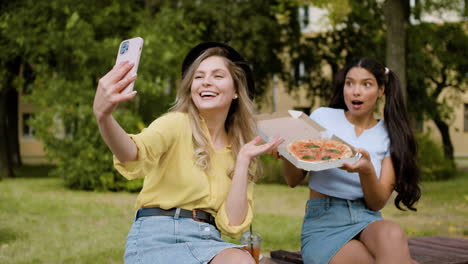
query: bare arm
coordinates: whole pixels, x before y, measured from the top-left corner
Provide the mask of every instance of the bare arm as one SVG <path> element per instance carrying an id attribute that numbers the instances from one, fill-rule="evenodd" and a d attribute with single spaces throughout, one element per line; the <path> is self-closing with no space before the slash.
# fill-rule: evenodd
<path id="1" fill-rule="evenodd" d="M 242 147 L 238 155 L 236 162 L 235 169 L 229 193 L 226 199 L 226 212 L 229 219 L 229 224 L 234 226 L 242 224 L 247 214 L 248 210 L 247 188 L 248 184 L 248 171 L 251 159 L 257 156 L 267 152 L 281 144 L 284 140 L 277 136 L 266 144 L 258 145 L 262 139 L 258 136 L 253 140 Z"/>
<path id="2" fill-rule="evenodd" d="M 303 180 L 307 172 L 303 170 L 298 168 L 291 163 L 286 159 L 282 157 L 281 157 L 283 161 L 283 176 L 285 180 L 288 185 L 289 186 L 293 188 L 300 184 Z"/>
<path id="3" fill-rule="evenodd" d="M 358 172 L 363 190 L 365 202 L 369 208 L 375 211 L 381 210 L 386 204 L 392 193 L 395 182 L 395 173 L 391 157 L 385 157 L 382 163 L 380 178 L 376 177 L 375 170 L 370 160 L 369 153 L 363 149 L 356 149 L 356 151 L 361 153 L 362 155 L 361 159 L 352 165 L 348 164 L 344 164 L 342 168 L 349 172 Z"/>
<path id="4" fill-rule="evenodd" d="M 113 117 L 112 113 L 120 102 L 126 101 L 131 99 L 136 95 L 136 91 L 126 94 L 121 94 L 120 92 L 127 87 L 130 83 L 136 79 L 136 76 L 124 77 L 127 73 L 134 65 L 127 62 L 123 62 L 115 67 L 99 80 L 99 81 L 93 105 L 93 109 L 97 122 L 101 136 L 114 155 L 116 156 L 119 161 L 123 162 L 137 159 L 138 150 L 135 144 L 128 135 Z"/>

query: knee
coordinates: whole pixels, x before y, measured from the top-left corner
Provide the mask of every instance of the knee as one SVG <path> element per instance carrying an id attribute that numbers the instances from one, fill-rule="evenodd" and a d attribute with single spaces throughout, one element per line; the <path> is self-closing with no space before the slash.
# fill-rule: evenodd
<path id="1" fill-rule="evenodd" d="M 381 238 L 383 241 L 387 241 L 393 243 L 407 243 L 407 239 L 403 229 L 397 224 L 395 223 L 390 223 L 386 225 L 386 227 L 381 230 Z"/>
<path id="2" fill-rule="evenodd" d="M 236 249 L 227 249 L 222 252 L 216 256 L 215 257 L 210 263 L 211 264 L 256 264 L 256 263 L 252 256 L 248 253 L 242 250 Z"/>

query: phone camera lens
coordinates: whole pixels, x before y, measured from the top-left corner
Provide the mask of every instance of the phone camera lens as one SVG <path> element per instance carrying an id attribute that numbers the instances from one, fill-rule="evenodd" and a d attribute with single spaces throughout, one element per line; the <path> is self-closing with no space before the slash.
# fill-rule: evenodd
<path id="1" fill-rule="evenodd" d="M 129 47 L 129 43 L 130 42 L 126 41 L 121 45 L 120 54 L 122 54 L 126 53 Z"/>

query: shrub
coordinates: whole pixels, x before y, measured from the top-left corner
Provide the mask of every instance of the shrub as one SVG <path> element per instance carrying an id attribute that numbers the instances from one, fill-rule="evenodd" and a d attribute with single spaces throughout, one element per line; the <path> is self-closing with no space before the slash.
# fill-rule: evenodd
<path id="1" fill-rule="evenodd" d="M 273 183 L 284 184 L 285 182 L 282 175 L 282 163 L 281 159 L 277 159 L 268 154 L 267 154 L 260 156 L 260 160 L 262 168 L 263 173 L 259 180 L 258 179 L 257 183 Z"/>
<path id="2" fill-rule="evenodd" d="M 54 176 L 62 177 L 65 181 L 66 186 L 73 189 L 90 190 L 108 190 L 115 191 L 128 189 L 127 185 L 128 181 L 117 172 L 113 167 L 112 154 L 102 139 L 97 126 L 92 109 L 92 104 L 69 104 L 65 107 L 61 104 L 52 104 L 43 111 L 36 112 L 35 116 L 31 123 L 35 130 L 36 136 L 43 141 L 47 155 L 51 162 L 56 165 L 50 173 Z M 140 119 L 128 109 L 123 108 L 118 110 L 113 114 L 126 131 L 137 132 Z M 132 187 L 129 189 L 136 189 L 136 187 Z"/>
<path id="3" fill-rule="evenodd" d="M 418 149 L 418 160 L 421 170 L 421 176 L 423 181 L 436 181 L 449 179 L 455 176 L 456 169 L 453 162 L 445 157 L 442 150 L 442 146 L 433 141 L 428 134 L 417 135 Z"/>

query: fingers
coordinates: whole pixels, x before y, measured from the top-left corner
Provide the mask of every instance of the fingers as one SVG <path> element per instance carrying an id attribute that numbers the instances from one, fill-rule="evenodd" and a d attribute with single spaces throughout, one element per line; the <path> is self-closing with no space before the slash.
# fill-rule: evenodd
<path id="1" fill-rule="evenodd" d="M 260 136 L 256 136 L 250 143 L 254 144 L 252 145 L 256 145 L 259 144 L 262 140 L 262 138 Z"/>
<path id="2" fill-rule="evenodd" d="M 113 70 L 111 70 L 99 80 L 98 89 L 102 89 L 108 92 L 114 92 L 114 90 L 120 91 L 126 87 L 133 81 L 137 78 L 134 76 L 127 76 L 127 73 L 132 69 L 133 65 L 127 62 L 123 62 L 114 66 Z"/>
<path id="3" fill-rule="evenodd" d="M 339 168 L 346 170 L 347 170 L 352 166 L 348 163 L 343 163 L 341 167 Z"/>
<path id="4" fill-rule="evenodd" d="M 116 83 L 114 87 L 112 88 L 111 92 L 114 93 L 119 93 L 127 87 L 134 81 L 136 80 L 137 76 L 135 75 L 133 76 L 128 76 Z"/>
<path id="5" fill-rule="evenodd" d="M 277 134 L 274 138 L 267 143 L 261 146 L 265 149 L 264 152 L 276 152 L 276 156 L 278 152 L 277 150 L 278 146 L 286 140 L 278 135 Z"/>
<path id="6" fill-rule="evenodd" d="M 362 157 L 363 158 L 369 160 L 370 160 L 370 156 L 369 152 L 364 149 L 360 148 L 356 148 L 355 150 L 356 152 L 361 153 Z"/>
<path id="7" fill-rule="evenodd" d="M 114 66 L 112 70 L 107 73 L 103 78 L 107 79 L 110 83 L 115 83 L 119 81 L 133 68 L 134 64 L 127 61 L 126 61 L 119 63 L 120 64 Z"/>
<path id="8" fill-rule="evenodd" d="M 116 95 L 114 101 L 115 103 L 119 103 L 132 99 L 137 93 L 137 91 L 132 91 L 132 92 L 125 94 L 120 94 Z"/>
<path id="9" fill-rule="evenodd" d="M 267 148 L 267 149 L 265 152 L 277 159 L 281 156 L 280 155 L 278 151 L 278 146 L 284 142 L 286 140 L 282 138 L 281 139 L 280 135 L 276 135 L 275 137 L 268 142 L 264 144 Z"/>

